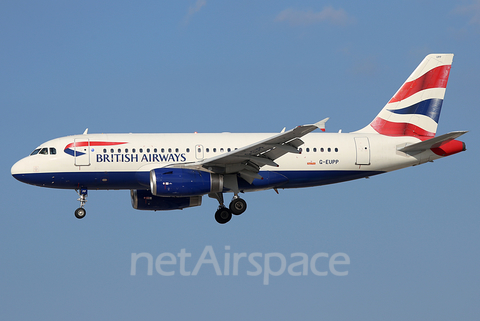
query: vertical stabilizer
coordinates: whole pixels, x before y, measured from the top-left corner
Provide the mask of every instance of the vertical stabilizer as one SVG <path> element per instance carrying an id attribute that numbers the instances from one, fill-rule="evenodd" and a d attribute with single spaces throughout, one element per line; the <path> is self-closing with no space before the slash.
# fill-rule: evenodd
<path id="1" fill-rule="evenodd" d="M 389 136 L 414 136 L 423 139 L 427 139 L 435 136 L 453 58 L 453 54 L 431 54 L 425 57 L 425 58 L 370 124 L 357 132 L 370 133 L 377 133 Z"/>

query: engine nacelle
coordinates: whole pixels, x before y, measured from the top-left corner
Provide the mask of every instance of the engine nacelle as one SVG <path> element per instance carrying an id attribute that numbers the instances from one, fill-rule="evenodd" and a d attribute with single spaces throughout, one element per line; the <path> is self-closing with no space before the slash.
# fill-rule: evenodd
<path id="1" fill-rule="evenodd" d="M 221 192 L 223 191 L 223 176 L 218 174 L 213 174 L 208 172 L 196 170 L 180 168 L 159 168 L 150 171 L 150 186 L 153 195 L 160 196 L 194 196 L 203 195 L 208 193 Z"/>
<path id="2" fill-rule="evenodd" d="M 197 206 L 200 206 L 202 201 L 202 196 L 184 197 L 161 197 L 153 195 L 147 190 L 131 190 L 131 199 L 133 208 L 139 210 L 171 210 L 180 209 Z"/>

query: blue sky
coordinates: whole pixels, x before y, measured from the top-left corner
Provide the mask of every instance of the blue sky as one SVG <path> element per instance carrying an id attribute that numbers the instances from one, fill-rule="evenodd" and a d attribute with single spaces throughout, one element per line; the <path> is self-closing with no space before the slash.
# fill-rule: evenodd
<path id="1" fill-rule="evenodd" d="M 0 5 L 0 88 L 2 156 L 2 222 L 0 226 L 0 318 L 5 320 L 164 319 L 280 319 L 335 320 L 476 319 L 479 314 L 479 182 L 478 87 L 480 83 L 480 1 L 404 1 L 400 2 L 356 1 L 197 1 L 92 1 L 72 2 L 50 1 L 3 1 Z M 129 191 L 90 191 L 86 219 L 76 220 L 72 212 L 78 207 L 76 192 L 44 189 L 18 183 L 10 176 L 10 167 L 44 141 L 89 130 L 93 132 L 275 132 L 328 117 L 327 132 L 358 130 L 370 122 L 427 53 L 453 52 L 455 56 L 438 129 L 440 134 L 455 130 L 471 130 L 461 138 L 468 145 L 466 152 L 427 164 L 361 180 L 316 188 L 245 194 L 249 210 L 222 227 L 212 219 L 217 203 L 205 197 L 201 207 L 169 212 L 140 212 L 131 208 Z M 191 272 L 206 246 L 211 246 L 222 266 L 225 253 L 280 253 L 291 263 L 290 254 L 347 253 L 351 264 L 338 267 L 348 276 L 289 275 L 271 276 L 267 286 L 263 277 L 246 275 L 254 267 L 240 263 L 239 275 L 217 276 L 211 263 L 204 265 L 196 276 L 181 276 L 176 265 L 174 276 L 147 275 L 146 260 L 138 263 L 136 276 L 131 276 L 131 253 L 150 253 L 154 259 L 162 253 L 179 253 L 183 248 L 192 255 L 185 268 Z M 319 257 L 318 269 L 328 269 L 328 261 Z M 272 271 L 280 266 L 272 260 Z"/>

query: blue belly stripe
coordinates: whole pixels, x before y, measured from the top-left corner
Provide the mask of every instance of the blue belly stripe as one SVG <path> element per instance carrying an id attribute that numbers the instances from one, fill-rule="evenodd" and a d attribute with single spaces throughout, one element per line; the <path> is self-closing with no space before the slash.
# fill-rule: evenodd
<path id="1" fill-rule="evenodd" d="M 114 189 L 145 189 L 150 187 L 149 178 L 150 172 L 84 172 L 80 173 L 74 172 L 66 172 L 62 173 L 41 173 L 19 174 L 13 175 L 18 181 L 37 186 L 64 189 L 74 189 L 82 187 L 90 189 L 97 189 L 101 190 Z M 276 173 L 275 177 L 284 176 L 286 179 L 274 179 L 269 182 L 257 179 L 255 179 L 251 185 L 242 179 L 239 179 L 239 188 L 244 191 L 267 189 L 275 187 L 284 188 L 294 188 L 318 186 L 347 181 L 383 173 L 382 171 L 344 171 L 340 170 L 332 171 L 313 171 L 291 171 L 259 172 L 260 176 L 273 177 L 272 173 Z"/>

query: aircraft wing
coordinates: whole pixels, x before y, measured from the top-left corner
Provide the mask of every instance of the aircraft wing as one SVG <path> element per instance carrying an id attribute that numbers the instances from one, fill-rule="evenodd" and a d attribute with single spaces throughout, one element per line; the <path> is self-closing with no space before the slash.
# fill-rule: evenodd
<path id="1" fill-rule="evenodd" d="M 273 166 L 278 166 L 275 160 L 289 152 L 294 153 L 301 153 L 297 148 L 304 143 L 300 138 L 318 128 L 324 131 L 326 121 L 330 118 L 327 118 L 314 124 L 299 126 L 291 130 L 282 132 L 269 138 L 260 141 L 234 150 L 230 152 L 187 165 L 184 166 L 188 167 L 203 168 L 216 173 L 225 174 L 239 173 L 246 181 L 251 182 L 256 178 L 262 179 L 258 173 L 260 168 L 266 165 Z"/>

